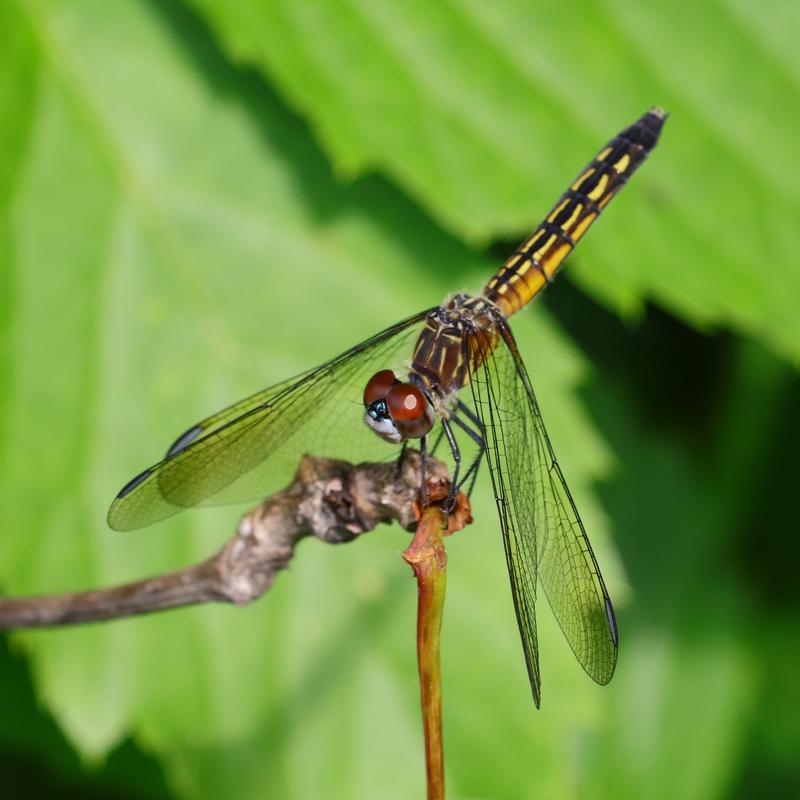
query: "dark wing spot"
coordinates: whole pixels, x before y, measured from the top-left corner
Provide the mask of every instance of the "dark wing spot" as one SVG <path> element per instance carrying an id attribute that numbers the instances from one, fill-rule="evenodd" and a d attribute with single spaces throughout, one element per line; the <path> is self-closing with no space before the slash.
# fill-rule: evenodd
<path id="1" fill-rule="evenodd" d="M 123 498 L 144 481 L 152 472 L 152 468 L 148 468 L 125 484 L 116 497 L 119 499 Z"/>
<path id="2" fill-rule="evenodd" d="M 200 425 L 195 425 L 178 437 L 176 441 L 171 445 L 166 454 L 166 458 L 173 456 L 182 451 L 198 437 L 203 431 L 203 427 Z"/>
<path id="3" fill-rule="evenodd" d="M 619 135 L 632 143 L 641 146 L 647 153 L 654 148 L 657 142 L 662 128 L 668 115 L 662 109 L 652 109 Z"/>
<path id="4" fill-rule="evenodd" d="M 605 596 L 605 608 L 612 640 L 614 645 L 618 647 L 618 631 L 616 619 L 614 611 L 609 597 Z"/>

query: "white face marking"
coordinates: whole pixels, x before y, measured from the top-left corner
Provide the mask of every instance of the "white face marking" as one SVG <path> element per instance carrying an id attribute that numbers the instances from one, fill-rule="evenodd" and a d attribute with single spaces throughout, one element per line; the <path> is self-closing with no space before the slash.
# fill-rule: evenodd
<path id="1" fill-rule="evenodd" d="M 368 413 L 365 412 L 364 419 L 368 426 L 379 436 L 386 441 L 397 444 L 401 442 L 403 438 L 397 429 L 394 423 L 390 418 L 378 420 L 373 419 Z"/>

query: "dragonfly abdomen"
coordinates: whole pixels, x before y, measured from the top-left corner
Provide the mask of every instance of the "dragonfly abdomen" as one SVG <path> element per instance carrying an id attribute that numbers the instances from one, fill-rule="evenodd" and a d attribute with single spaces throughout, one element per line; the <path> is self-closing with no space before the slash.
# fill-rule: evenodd
<path id="1" fill-rule="evenodd" d="M 622 131 L 603 148 L 573 182 L 544 220 L 517 249 L 484 288 L 483 295 L 493 303 L 507 316 L 518 311 L 534 298 L 554 276 L 559 267 L 604 208 L 644 160 L 655 145 L 667 115 L 660 109 L 651 109 L 632 125 Z"/>

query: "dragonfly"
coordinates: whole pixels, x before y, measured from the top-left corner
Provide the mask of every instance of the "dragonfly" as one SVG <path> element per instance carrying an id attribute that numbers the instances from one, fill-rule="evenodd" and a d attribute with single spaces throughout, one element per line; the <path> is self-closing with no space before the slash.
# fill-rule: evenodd
<path id="1" fill-rule="evenodd" d="M 598 684 L 608 684 L 616 668 L 619 640 L 614 610 L 596 558 L 548 436 L 531 381 L 508 321 L 544 289 L 594 221 L 654 148 L 668 114 L 654 107 L 610 140 L 586 166 L 531 235 L 523 241 L 478 294 L 459 293 L 384 330 L 325 363 L 238 402 L 190 427 L 170 446 L 163 460 L 134 477 L 119 492 L 107 513 L 110 527 L 123 531 L 149 525 L 194 506 L 259 500 L 288 484 L 303 453 L 352 461 L 389 460 L 409 442 L 417 441 L 424 460 L 445 439 L 450 450 L 452 473 L 451 503 L 458 487 L 473 487 L 480 463 L 487 462 L 498 513 L 514 606 L 534 702 L 538 709 L 542 694 L 535 604 L 540 586 L 579 664 Z M 461 452 L 467 444 L 475 455 L 467 467 Z"/>

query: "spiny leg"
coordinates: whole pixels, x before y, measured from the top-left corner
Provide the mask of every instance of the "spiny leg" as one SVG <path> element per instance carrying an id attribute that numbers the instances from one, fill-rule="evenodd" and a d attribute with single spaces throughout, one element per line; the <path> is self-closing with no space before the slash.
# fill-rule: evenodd
<path id="1" fill-rule="evenodd" d="M 421 497 L 422 509 L 426 509 L 428 506 L 428 496 L 426 474 L 426 465 L 428 452 L 427 449 L 427 437 L 423 436 L 420 440 L 420 471 L 421 485 L 420 489 Z"/>
<path id="2" fill-rule="evenodd" d="M 443 506 L 445 513 L 450 514 L 455 508 L 457 489 L 458 484 L 461 460 L 461 453 L 455 436 L 451 428 L 448 420 L 443 418 L 441 421 L 442 429 L 450 447 L 454 463 L 454 467 L 449 491 Z"/>
<path id="3" fill-rule="evenodd" d="M 462 486 L 469 478 L 469 485 L 465 493 L 467 497 L 471 497 L 479 472 L 480 465 L 483 460 L 483 450 L 475 459 L 469 469 L 462 482 Z"/>
<path id="4" fill-rule="evenodd" d="M 465 405 L 459 401 L 459 411 L 465 414 L 470 420 L 476 422 L 477 432 L 465 422 L 455 413 L 451 414 L 451 420 L 463 430 L 478 446 L 478 453 L 470 465 L 460 482 L 456 487 L 457 490 L 469 480 L 469 487 L 466 493 L 469 497 L 474 487 L 480 465 L 484 456 L 486 448 L 485 438 L 482 434 L 482 427 L 479 420 L 475 418 L 473 412 Z"/>
<path id="5" fill-rule="evenodd" d="M 483 428 L 482 423 L 478 416 L 460 399 L 456 398 L 456 406 L 459 412 L 468 419 L 479 433 L 482 438 L 483 436 Z"/>
<path id="6" fill-rule="evenodd" d="M 476 430 L 456 414 L 451 412 L 450 419 L 441 419 L 441 428 L 430 450 L 426 448 L 427 438 L 422 437 L 420 450 L 422 461 L 421 471 L 423 486 L 423 507 L 427 506 L 428 501 L 425 474 L 426 461 L 428 453 L 434 454 L 445 437 L 448 441 L 453 459 L 454 467 L 450 488 L 443 507 L 448 514 L 454 510 L 457 492 L 469 480 L 467 496 L 471 495 L 486 448 L 481 422 L 471 409 L 458 399 L 456 408 L 475 426 Z M 462 456 L 456 437 L 449 423 L 451 421 L 464 431 L 478 446 L 478 453 L 464 474 L 460 476 Z"/>
<path id="7" fill-rule="evenodd" d="M 436 437 L 432 446 L 429 451 L 430 455 L 435 456 L 436 452 L 442 441 L 444 437 L 444 430 L 440 429 Z"/>
<path id="8" fill-rule="evenodd" d="M 395 481 L 399 480 L 401 475 L 407 449 L 407 440 L 403 440 L 400 453 L 396 462 Z"/>
<path id="9" fill-rule="evenodd" d="M 468 468 L 461 478 L 459 483 L 456 488 L 460 491 L 463 486 L 469 482 L 469 487 L 465 493 L 467 496 L 471 496 L 478 473 L 480 465 L 482 462 L 485 450 L 485 443 L 481 440 L 476 439 L 479 448 L 478 452 L 471 462 Z M 474 434 L 471 430 L 470 435 Z"/>

